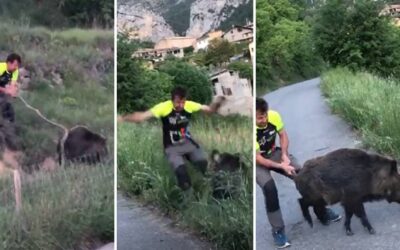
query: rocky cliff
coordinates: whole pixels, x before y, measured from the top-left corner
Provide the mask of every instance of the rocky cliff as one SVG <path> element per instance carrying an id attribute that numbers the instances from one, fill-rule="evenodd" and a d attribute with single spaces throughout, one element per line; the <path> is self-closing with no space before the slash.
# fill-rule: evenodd
<path id="1" fill-rule="evenodd" d="M 210 30 L 220 28 L 225 29 L 229 28 L 232 24 L 244 24 L 248 21 L 252 21 L 253 10 L 253 1 L 247 0 L 124 0 L 120 0 L 118 7 L 118 31 L 128 33 L 131 37 L 146 40 L 150 40 L 157 42 L 160 38 L 173 35 L 198 37 Z"/>

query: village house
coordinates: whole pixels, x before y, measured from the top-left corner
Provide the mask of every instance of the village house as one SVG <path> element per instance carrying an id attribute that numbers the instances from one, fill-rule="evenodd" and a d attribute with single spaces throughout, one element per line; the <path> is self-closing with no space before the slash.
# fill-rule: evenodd
<path id="1" fill-rule="evenodd" d="M 239 74 L 240 73 L 224 69 L 210 74 L 210 79 L 212 84 L 213 92 L 213 97 L 220 96 L 224 96 L 226 99 L 226 103 L 221 107 L 219 112 L 223 115 L 234 114 L 239 114 L 248 116 L 252 116 L 253 97 L 252 92 L 252 88 L 250 80 L 242 78 L 240 78 Z"/>
<path id="2" fill-rule="evenodd" d="M 151 60 L 155 62 L 163 61 L 167 56 L 173 56 L 179 58 L 184 58 L 184 49 L 186 48 L 193 47 L 194 43 L 195 43 L 196 39 L 188 37 L 170 37 L 168 38 L 163 38 L 155 45 L 153 49 L 143 49 L 136 51 L 133 55 L 133 57 L 146 59 L 147 60 Z"/>
<path id="3" fill-rule="evenodd" d="M 133 55 L 133 57 L 138 58 L 146 59 L 147 60 L 151 60 L 155 62 L 162 61 L 168 56 L 173 56 L 179 58 L 183 58 L 184 56 L 184 49 L 182 48 L 168 48 L 164 49 L 144 49 L 136 51 Z"/>
<path id="4" fill-rule="evenodd" d="M 169 38 L 164 38 L 159 41 L 155 44 L 154 49 L 158 50 L 163 49 L 181 48 L 194 47 L 195 43 L 196 43 L 196 39 L 191 37 L 167 37 Z"/>
<path id="5" fill-rule="evenodd" d="M 382 15 L 388 15 L 392 17 L 393 17 L 393 21 L 396 26 L 400 26 L 400 4 L 390 4 L 392 5 L 387 5 L 381 12 Z"/>
<path id="6" fill-rule="evenodd" d="M 249 23 L 251 24 L 244 26 L 237 25 L 233 25 L 232 28 L 223 34 L 222 38 L 227 40 L 232 43 L 247 42 L 252 42 L 253 40 L 253 24 Z"/>
<path id="7" fill-rule="evenodd" d="M 196 40 L 196 43 L 194 47 L 194 51 L 196 52 L 200 50 L 207 50 L 208 47 L 211 40 L 221 38 L 224 33 L 222 31 L 218 30 L 213 30 L 215 31 L 210 31 L 206 33 L 202 36 Z"/>

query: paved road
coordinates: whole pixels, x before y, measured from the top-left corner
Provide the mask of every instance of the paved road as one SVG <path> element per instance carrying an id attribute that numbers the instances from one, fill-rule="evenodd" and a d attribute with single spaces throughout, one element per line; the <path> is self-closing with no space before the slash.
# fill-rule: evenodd
<path id="1" fill-rule="evenodd" d="M 211 245 L 198 239 L 196 237 L 173 226 L 174 222 L 167 218 L 155 214 L 155 213 L 133 201 L 126 198 L 119 193 L 117 204 L 118 208 L 117 215 L 117 224 L 118 250 L 204 250 L 211 249 Z"/>
<path id="2" fill-rule="evenodd" d="M 377 235 L 369 235 L 364 229 L 358 219 L 353 217 L 352 226 L 355 235 L 351 237 L 345 235 L 342 221 L 326 226 L 317 223 L 314 215 L 314 228 L 310 228 L 304 221 L 297 203 L 298 193 L 292 181 L 275 173 L 274 178 L 277 184 L 281 207 L 286 225 L 286 231 L 292 243 L 291 249 L 319 249 L 323 250 L 332 249 L 400 249 L 400 205 L 383 202 L 368 203 L 365 208 L 371 223 L 377 231 Z M 310 158 L 324 154 L 338 148 L 360 146 L 354 134 L 346 123 L 331 113 L 322 96 L 319 87 L 319 78 L 282 88 L 265 96 L 271 107 L 281 113 L 289 135 L 291 153 L 297 157 L 301 163 Z M 261 188 L 256 188 L 257 202 L 256 208 L 257 222 L 256 226 L 257 246 L 258 250 L 274 249 L 270 226 L 267 221 Z M 333 209 L 343 215 L 342 208 L 336 204 Z"/>

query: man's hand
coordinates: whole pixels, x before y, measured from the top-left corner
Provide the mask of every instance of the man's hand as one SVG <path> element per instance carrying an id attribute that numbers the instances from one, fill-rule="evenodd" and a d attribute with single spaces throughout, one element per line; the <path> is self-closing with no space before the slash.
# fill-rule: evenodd
<path id="1" fill-rule="evenodd" d="M 215 113 L 219 110 L 222 105 L 226 100 L 227 99 L 223 96 L 219 96 L 209 105 L 202 105 L 201 110 L 206 113 Z"/>
<path id="2" fill-rule="evenodd" d="M 4 93 L 5 93 L 13 97 L 17 97 L 18 95 L 18 89 L 16 85 L 9 84 L 7 85 L 6 85 Z"/>
<path id="3" fill-rule="evenodd" d="M 285 172 L 287 174 L 291 176 L 296 174 L 295 169 L 294 167 L 288 164 L 283 163 L 282 162 L 281 167 Z"/>

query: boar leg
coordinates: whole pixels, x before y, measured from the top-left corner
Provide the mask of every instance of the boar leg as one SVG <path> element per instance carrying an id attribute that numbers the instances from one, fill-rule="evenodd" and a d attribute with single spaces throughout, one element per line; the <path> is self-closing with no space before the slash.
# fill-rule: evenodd
<path id="1" fill-rule="evenodd" d="M 343 205 L 345 212 L 345 220 L 344 225 L 346 232 L 346 233 L 348 236 L 352 236 L 354 234 L 350 226 L 351 222 L 351 219 L 353 215 L 353 208 L 346 204 L 343 204 Z"/>
<path id="2" fill-rule="evenodd" d="M 313 224 L 311 216 L 308 209 L 310 205 L 304 198 L 299 198 L 298 201 L 300 205 L 302 213 L 305 219 L 312 228 L 313 226 Z"/>
<path id="3" fill-rule="evenodd" d="M 317 217 L 323 225 L 328 225 L 329 223 L 327 216 L 328 216 L 326 210 L 326 204 L 324 200 L 322 199 L 321 199 L 314 203 L 313 207 L 314 213 L 315 213 Z"/>
<path id="4" fill-rule="evenodd" d="M 369 222 L 366 214 L 365 209 L 362 202 L 355 208 L 355 213 L 357 217 L 359 217 L 363 226 L 367 229 L 370 234 L 375 234 L 375 230 L 374 229 Z"/>

